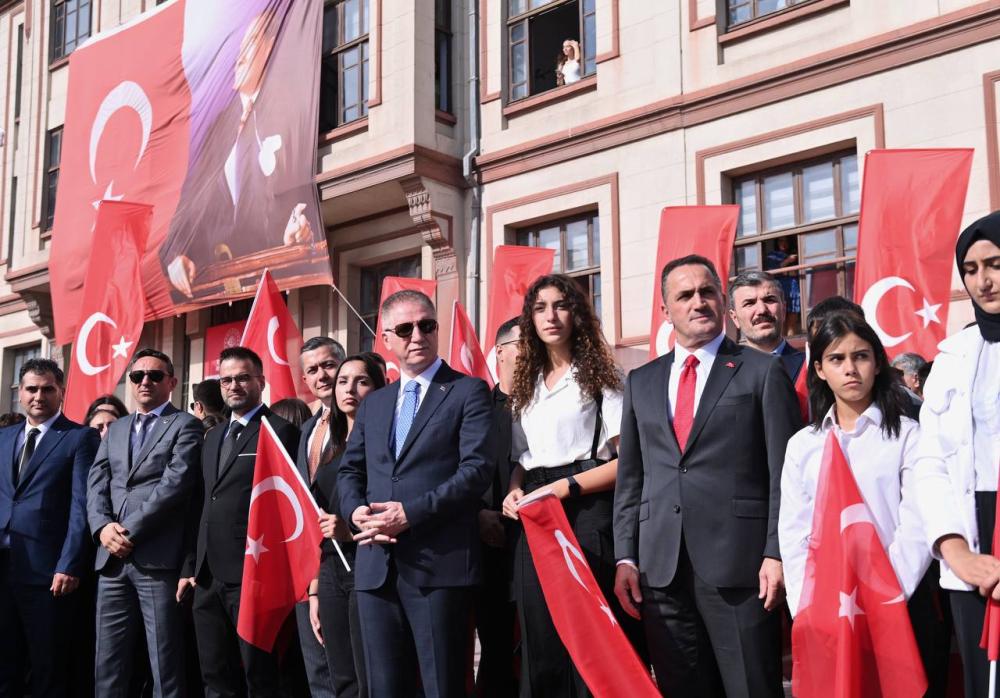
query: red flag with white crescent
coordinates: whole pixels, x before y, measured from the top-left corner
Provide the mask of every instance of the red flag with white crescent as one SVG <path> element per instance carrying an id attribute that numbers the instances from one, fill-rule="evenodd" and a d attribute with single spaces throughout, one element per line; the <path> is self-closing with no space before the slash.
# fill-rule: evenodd
<path id="1" fill-rule="evenodd" d="M 71 360 L 63 410 L 71 420 L 82 422 L 90 403 L 101 395 L 113 393 L 135 350 L 143 328 L 145 308 L 141 294 L 136 294 L 135 289 L 141 287 L 140 261 L 146 247 L 152 213 L 151 206 L 124 202 L 103 201 L 99 204 L 93 236 L 95 248 L 101 253 L 91 255 L 87 267 L 77 332 L 71 348 Z"/>
<path id="2" fill-rule="evenodd" d="M 250 495 L 244 564 L 237 631 L 243 640 L 267 652 L 271 651 L 282 626 L 297 602 L 307 600 L 309 583 L 318 576 L 322 535 L 318 522 L 319 509 L 303 479 L 266 418 L 262 416 L 258 438 L 252 489 Z"/>
<path id="3" fill-rule="evenodd" d="M 270 403 L 289 398 L 300 398 L 309 403 L 315 399 L 302 379 L 302 374 L 297 363 L 303 341 L 299 330 L 270 272 L 266 269 L 262 275 L 240 345 L 251 349 L 262 358 L 265 380 L 270 392 Z"/>
<path id="4" fill-rule="evenodd" d="M 433 280 L 405 277 L 387 277 L 383 280 L 379 305 L 379 310 L 373 348 L 386 361 L 387 369 L 387 381 L 392 382 L 398 379 L 400 374 L 397 359 L 385 343 L 382 336 L 383 332 L 381 305 L 392 294 L 402 290 L 413 290 L 426 294 L 433 302 L 435 298 L 437 282 Z"/>
<path id="5" fill-rule="evenodd" d="M 521 501 L 519 512 L 548 609 L 559 636 L 588 687 L 596 698 L 659 698 L 660 694 L 653 682 L 646 667 L 639 658 L 623 631 L 596 581 L 581 547 L 570 526 L 560 501 L 556 497 L 540 492 Z"/>
<path id="6" fill-rule="evenodd" d="M 456 300 L 453 307 L 451 334 L 451 348 L 449 360 L 449 365 L 456 370 L 470 376 L 482 378 L 492 389 L 494 383 L 474 329 L 461 303 Z"/>
<path id="7" fill-rule="evenodd" d="M 818 482 L 812 526 L 799 611 L 792 626 L 793 672 L 792 694 L 799 698 L 902 698 L 923 696 L 928 684 L 914 637 L 905 596 L 835 433 L 831 431 L 826 444 Z"/>
<path id="8" fill-rule="evenodd" d="M 740 208 L 736 205 L 694 206 L 666 207 L 661 211 L 658 245 L 654 278 L 649 345 L 649 358 L 653 359 L 668 353 L 673 349 L 673 327 L 661 312 L 662 297 L 660 276 L 664 267 L 669 261 L 691 254 L 697 254 L 707 258 L 714 264 L 724 287 L 728 285 L 728 276 Z"/>
<path id="9" fill-rule="evenodd" d="M 875 150 L 868 153 L 865 160 L 858 239 L 854 296 L 864 310 L 867 322 L 874 328 L 891 358 L 902 352 L 914 352 L 931 359 L 937 352 L 937 344 L 946 337 L 955 241 L 959 233 L 971 168 L 973 149 L 952 149 Z"/>

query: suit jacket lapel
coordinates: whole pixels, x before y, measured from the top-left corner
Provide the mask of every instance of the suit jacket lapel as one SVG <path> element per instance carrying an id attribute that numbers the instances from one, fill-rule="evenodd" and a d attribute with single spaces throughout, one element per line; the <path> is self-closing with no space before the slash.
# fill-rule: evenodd
<path id="1" fill-rule="evenodd" d="M 206 490 L 211 491 L 214 487 L 218 479 L 219 465 L 219 459 L 222 439 L 226 430 L 225 427 L 220 426 L 210 430 L 206 436 L 203 451 L 202 467 L 205 480 Z"/>
<path id="2" fill-rule="evenodd" d="M 147 427 L 147 433 L 143 442 L 142 448 L 138 456 L 132 464 L 128 474 L 130 479 L 142 464 L 150 452 L 156 444 L 164 435 L 174 418 L 176 411 L 169 413 L 165 410 L 153 423 Z M 132 439 L 135 436 L 133 432 L 130 432 Z"/>
<path id="3" fill-rule="evenodd" d="M 692 447 L 718 401 L 733 377 L 738 372 L 742 360 L 738 357 L 739 348 L 727 337 L 721 344 L 700 399 L 695 416 L 685 453 L 690 452 Z"/>
<path id="4" fill-rule="evenodd" d="M 65 425 L 62 424 L 64 417 L 60 417 L 46 433 L 38 445 L 31 459 L 20 475 L 17 491 L 21 491 L 30 480 L 40 466 L 56 446 L 62 439 L 65 434 Z"/>
<path id="5" fill-rule="evenodd" d="M 242 452 L 248 443 L 258 435 L 260 424 L 260 417 L 265 415 L 265 407 L 261 407 L 246 426 L 241 432 L 225 463 L 220 463 L 218 477 L 216 482 L 216 486 L 220 483 L 231 468 L 236 459 Z M 221 445 L 220 447 L 220 457 L 221 455 Z"/>
<path id="6" fill-rule="evenodd" d="M 669 393 L 669 383 L 676 352 L 672 351 L 663 357 L 658 369 L 661 373 L 650 384 L 654 386 L 654 390 L 663 390 L 662 396 L 653 401 L 657 423 L 662 424 L 667 435 L 668 444 L 679 454 L 680 450 L 670 416 Z"/>
<path id="7" fill-rule="evenodd" d="M 17 429 L 5 429 L 2 433 L 2 438 L 10 441 L 6 443 L 0 444 L 0 453 L 5 452 L 9 453 L 9 460 L 5 460 L 3 465 L 4 469 L 0 474 L 0 488 L 4 491 L 13 493 L 13 471 L 18 455 L 17 448 L 17 435 L 21 432 Z M 23 429 L 23 424 L 18 425 Z"/>
<path id="8" fill-rule="evenodd" d="M 302 425 L 298 451 L 298 456 L 296 460 L 296 465 L 305 482 L 309 484 L 309 438 L 325 408 L 321 406 L 320 411 Z"/>
<path id="9" fill-rule="evenodd" d="M 386 448 L 390 456 L 394 456 L 394 446 L 393 441 L 395 430 L 395 411 L 399 396 L 400 384 L 401 380 L 397 380 L 391 384 L 391 389 L 385 391 L 383 410 L 383 418 L 378 422 L 388 425 L 386 436 Z"/>
<path id="10" fill-rule="evenodd" d="M 401 461 L 431 416 L 443 401 L 452 387 L 451 383 L 439 383 L 438 379 L 445 371 L 446 365 L 442 364 L 434 378 L 428 386 L 427 394 L 421 402 L 418 410 L 396 462 Z"/>

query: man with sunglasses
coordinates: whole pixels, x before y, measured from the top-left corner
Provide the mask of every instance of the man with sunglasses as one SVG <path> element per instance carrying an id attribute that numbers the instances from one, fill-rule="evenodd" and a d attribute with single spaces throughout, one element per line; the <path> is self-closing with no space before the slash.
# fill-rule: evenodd
<path id="1" fill-rule="evenodd" d="M 422 293 L 406 290 L 390 295 L 382 305 L 383 339 L 400 366 L 400 380 L 368 395 L 360 405 L 337 476 L 341 512 L 348 516 L 359 544 L 355 559 L 355 578 L 370 693 L 381 698 L 412 695 L 418 673 L 426 698 L 449 698 L 465 695 L 466 641 L 473 586 L 481 582 L 481 549 L 477 519 L 482 496 L 492 481 L 494 462 L 491 446 L 492 401 L 485 382 L 451 370 L 438 356 L 438 326 L 432 301 Z"/>
<path id="2" fill-rule="evenodd" d="M 88 476 L 87 512 L 90 529 L 99 546 L 95 566 L 100 574 L 98 584 L 95 695 L 124 695 L 128 689 L 139 633 L 144 630 L 156 696 L 181 696 L 184 692 L 185 672 L 181 608 L 174 599 L 194 512 L 190 504 L 197 492 L 203 429 L 198 419 L 173 407 L 168 400 L 177 383 L 170 357 L 152 348 L 137 351 L 128 374 L 137 413 L 111 423 Z"/>

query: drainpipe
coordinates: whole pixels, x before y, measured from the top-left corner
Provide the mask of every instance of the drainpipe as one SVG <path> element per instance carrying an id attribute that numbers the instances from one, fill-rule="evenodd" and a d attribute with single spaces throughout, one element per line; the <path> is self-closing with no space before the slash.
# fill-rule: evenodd
<path id="1" fill-rule="evenodd" d="M 471 316 L 470 320 L 474 327 L 479 327 L 480 302 L 481 240 L 481 201 L 482 191 L 474 161 L 480 150 L 479 93 L 479 23 L 478 8 L 479 0 L 466 0 L 468 9 L 467 16 L 467 62 L 469 74 L 466 81 L 468 104 L 468 135 L 469 149 L 462 157 L 463 175 L 470 188 L 469 247 L 467 257 L 467 309 Z M 488 346 L 492 339 L 482 337 L 483 343 Z"/>

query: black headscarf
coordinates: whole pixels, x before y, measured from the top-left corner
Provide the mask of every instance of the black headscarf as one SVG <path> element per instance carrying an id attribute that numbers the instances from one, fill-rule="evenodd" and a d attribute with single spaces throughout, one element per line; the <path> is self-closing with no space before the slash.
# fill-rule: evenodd
<path id="1" fill-rule="evenodd" d="M 1000 247 L 1000 211 L 996 211 L 974 222 L 961 233 L 956 245 L 956 260 L 960 277 L 964 284 L 963 262 L 971 246 L 978 240 L 987 240 Z M 980 332 L 985 340 L 991 342 L 1000 342 L 1000 313 L 988 313 L 973 300 L 975 315 Z"/>

